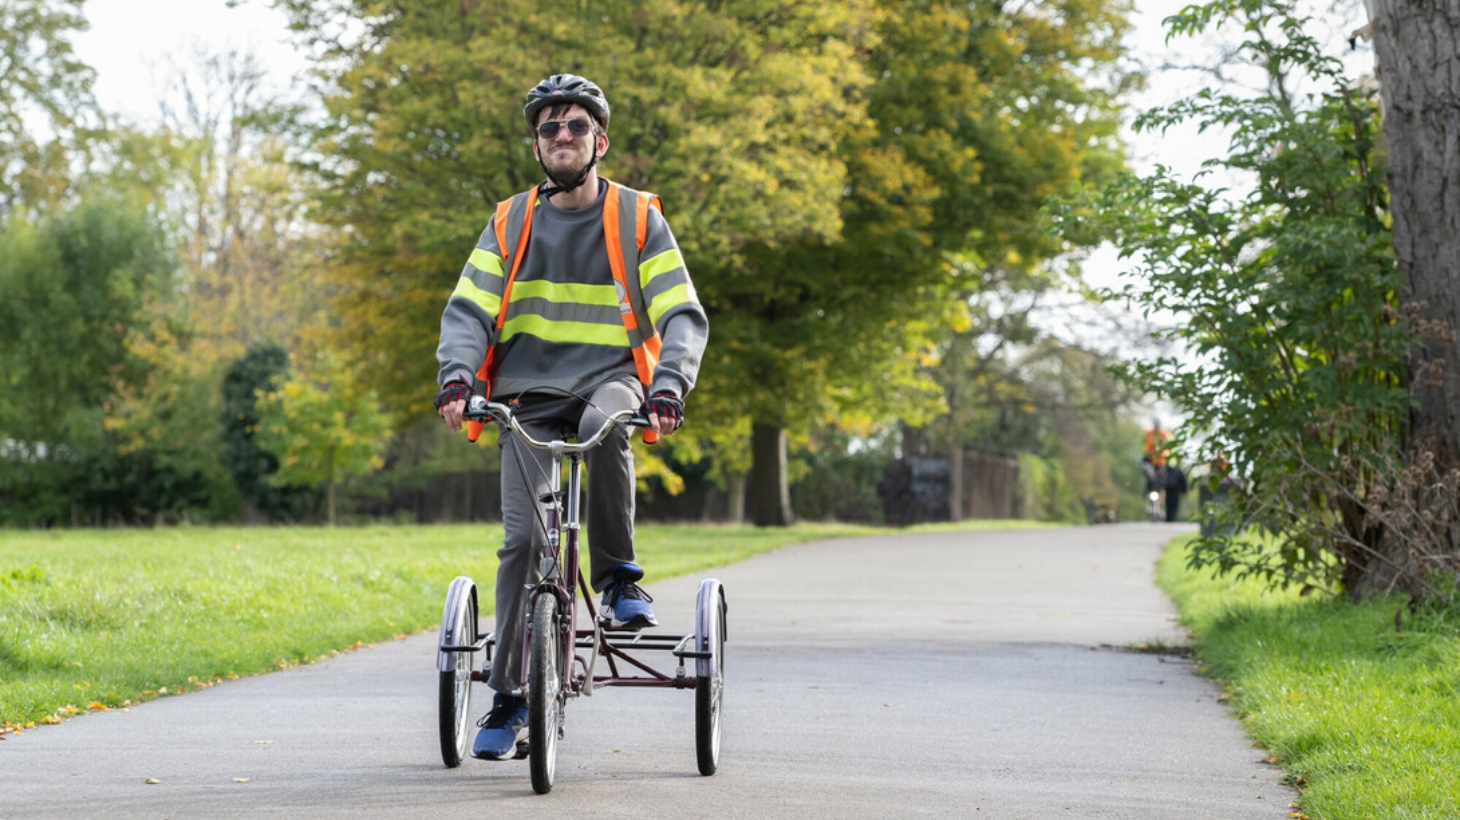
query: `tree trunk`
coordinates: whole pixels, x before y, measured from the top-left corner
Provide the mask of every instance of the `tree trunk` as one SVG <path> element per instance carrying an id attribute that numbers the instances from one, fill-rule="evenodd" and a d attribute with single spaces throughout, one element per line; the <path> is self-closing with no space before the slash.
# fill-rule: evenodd
<path id="1" fill-rule="evenodd" d="M 746 514 L 746 490 L 747 480 L 744 474 L 728 474 L 726 478 L 728 500 L 727 505 L 727 517 L 728 523 L 738 525 L 744 523 Z"/>
<path id="2" fill-rule="evenodd" d="M 948 499 L 949 509 L 949 520 L 955 522 L 964 520 L 963 500 L 965 494 L 964 487 L 964 454 L 955 435 L 949 435 L 949 495 Z"/>
<path id="3" fill-rule="evenodd" d="M 1460 334 L 1460 211 L 1460 70 L 1460 0 L 1372 0 L 1373 32 L 1383 103 L 1394 243 L 1398 265 L 1410 281 L 1409 302 L 1424 326 L 1440 332 L 1426 332 L 1412 362 L 1413 392 L 1417 402 L 1404 450 L 1411 465 L 1429 452 L 1440 475 L 1460 467 Z M 1394 573 L 1384 561 L 1371 561 L 1356 594 L 1386 587 Z M 1454 527 L 1430 548 L 1453 558 L 1460 549 L 1460 535 Z"/>
<path id="4" fill-rule="evenodd" d="M 793 521 L 790 504 L 786 464 L 787 460 L 785 432 L 780 426 L 755 422 L 752 429 L 752 465 L 749 494 L 752 520 L 756 526 L 789 526 Z"/>
<path id="5" fill-rule="evenodd" d="M 336 524 L 336 483 L 330 480 L 327 485 L 327 512 L 328 526 L 333 528 Z"/>

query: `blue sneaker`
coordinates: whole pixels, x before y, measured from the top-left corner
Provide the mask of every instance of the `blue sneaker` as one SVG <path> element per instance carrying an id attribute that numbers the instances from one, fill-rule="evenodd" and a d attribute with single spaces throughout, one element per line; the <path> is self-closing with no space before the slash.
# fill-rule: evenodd
<path id="1" fill-rule="evenodd" d="M 625 563 L 617 566 L 613 571 L 614 582 L 604 589 L 600 614 L 608 622 L 611 629 L 637 631 L 649 626 L 657 626 L 657 621 L 649 604 L 653 599 L 634 583 L 644 577 L 644 570 L 633 564 Z"/>
<path id="2" fill-rule="evenodd" d="M 481 728 L 473 744 L 473 756 L 480 759 L 499 760 L 515 757 L 518 736 L 528 723 L 528 712 L 526 699 L 495 692 L 492 710 L 478 723 Z"/>

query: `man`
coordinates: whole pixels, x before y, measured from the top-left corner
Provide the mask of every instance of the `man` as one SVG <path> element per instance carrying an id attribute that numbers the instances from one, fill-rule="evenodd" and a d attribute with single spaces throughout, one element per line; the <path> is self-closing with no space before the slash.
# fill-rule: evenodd
<path id="1" fill-rule="evenodd" d="M 609 148 L 610 107 L 601 88 L 582 77 L 563 74 L 548 78 L 529 91 L 524 113 L 546 181 L 500 205 L 473 252 L 441 318 L 437 407 L 452 432 L 461 430 L 465 399 L 474 391 L 498 401 L 519 400 L 518 417 L 537 439 L 560 437 L 565 430 L 585 438 L 618 410 L 642 408 L 654 434 L 671 435 L 683 421 L 683 400 L 695 383 L 707 337 L 707 323 L 675 240 L 652 195 L 626 189 L 599 177 L 596 165 Z M 537 498 L 547 490 L 544 454 L 501 435 L 503 539 L 496 585 L 496 655 L 488 679 L 495 701 L 475 741 L 473 755 L 488 760 L 514 756 L 516 739 L 527 720 L 526 702 L 519 693 L 525 590 L 535 579 L 545 536 Z M 618 630 L 656 625 L 649 598 L 636 584 L 645 574 L 636 563 L 633 542 L 635 477 L 627 427 L 620 427 L 587 456 L 586 511 L 591 586 L 603 593 L 601 614 Z"/>
<path id="2" fill-rule="evenodd" d="M 1168 477 L 1166 465 L 1169 454 L 1166 444 L 1170 434 L 1161 425 L 1160 418 L 1153 418 L 1149 429 L 1145 430 L 1141 466 L 1145 479 L 1144 493 L 1147 500 L 1147 512 L 1152 521 L 1171 520 L 1171 511 L 1169 506 L 1170 496 L 1166 494 Z"/>

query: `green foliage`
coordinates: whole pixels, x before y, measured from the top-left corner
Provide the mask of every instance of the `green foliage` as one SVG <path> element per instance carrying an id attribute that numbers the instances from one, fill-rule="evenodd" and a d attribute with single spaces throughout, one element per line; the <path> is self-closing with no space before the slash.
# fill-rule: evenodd
<path id="1" fill-rule="evenodd" d="M 231 365 L 224 378 L 222 386 L 223 409 L 218 419 L 222 429 L 223 459 L 242 498 L 270 520 L 285 521 L 302 519 L 306 500 L 296 488 L 278 486 L 269 479 L 278 471 L 279 463 L 276 456 L 258 444 L 256 436 L 260 422 L 257 404 L 259 395 L 273 392 L 288 368 L 288 354 L 277 344 L 265 343 L 250 347 L 244 356 Z"/>
<path id="2" fill-rule="evenodd" d="M 1063 467 L 1057 459 L 1039 457 L 1028 453 L 1019 455 L 1020 494 L 1023 501 L 1021 515 L 1023 519 L 1081 524 L 1086 522 L 1087 515 L 1078 493 L 1066 478 Z"/>
<path id="3" fill-rule="evenodd" d="M 888 454 L 885 444 L 856 437 L 832 428 L 813 435 L 804 447 L 792 447 L 788 456 L 805 470 L 790 486 L 792 509 L 799 520 L 822 520 L 876 524 L 884 523 L 883 504 L 877 493 Z"/>
<path id="4" fill-rule="evenodd" d="M 328 519 L 335 524 L 335 485 L 350 476 L 363 474 L 382 466 L 382 455 L 386 446 L 387 425 L 374 390 L 365 389 L 358 377 L 344 366 L 339 358 L 326 353 L 296 372 L 274 391 L 257 394 L 256 410 L 259 420 L 254 437 L 258 446 L 276 457 L 278 468 L 269 480 L 276 486 L 326 486 L 328 494 Z"/>
<path id="5" fill-rule="evenodd" d="M 1352 558 L 1371 552 L 1381 534 L 1362 515 L 1362 502 L 1381 485 L 1395 458 L 1409 403 L 1404 364 L 1412 337 L 1397 308 L 1405 283 L 1395 266 L 1387 216 L 1376 101 L 1346 78 L 1337 60 L 1325 54 L 1287 7 L 1257 0 L 1188 8 L 1170 21 L 1173 34 L 1198 32 L 1214 24 L 1239 24 L 1248 35 L 1241 52 L 1269 73 L 1269 91 L 1249 98 L 1204 89 L 1166 108 L 1144 113 L 1136 127 L 1153 134 L 1181 121 L 1231 129 L 1230 155 L 1206 162 L 1210 173 L 1231 172 L 1253 181 L 1251 189 L 1229 190 L 1208 178 L 1183 183 L 1163 168 L 1147 178 L 1130 177 L 1055 212 L 1065 234 L 1108 236 L 1131 263 L 1135 281 L 1118 294 L 1148 315 L 1175 315 L 1177 324 L 1159 334 L 1183 347 L 1184 353 L 1130 366 L 1128 378 L 1190 414 L 1182 437 L 1205 440 L 1201 461 L 1225 454 L 1246 485 L 1229 509 L 1234 516 L 1281 534 L 1281 550 L 1260 558 L 1244 552 L 1228 535 L 1205 539 L 1191 555 L 1195 565 L 1256 574 L 1273 583 L 1333 584 Z M 1314 86 L 1317 92 L 1298 98 L 1288 88 Z"/>
<path id="6" fill-rule="evenodd" d="M 110 194 L 98 193 L 65 210 L 35 222 L 14 214 L 0 233 L 0 325 L 7 329 L 0 337 L 0 439 L 5 451 L 0 463 L 0 521 L 32 525 L 73 521 L 147 521 L 209 506 L 209 484 L 199 463 L 171 458 L 171 451 L 115 436 L 109 423 L 119 416 L 116 397 L 147 382 L 150 372 L 147 361 L 132 350 L 133 336 L 148 331 L 148 306 L 162 293 L 169 292 L 175 268 L 160 228 L 147 213 Z"/>
<path id="7" fill-rule="evenodd" d="M 868 2 L 827 5 L 745 2 L 707 5 L 693 2 L 579 4 L 426 2 L 384 13 L 373 3 L 323 3 L 294 0 L 279 3 L 310 36 L 324 37 L 345 17 L 366 20 L 360 40 L 326 45 L 330 118 L 320 136 L 328 186 L 321 199 L 321 218 L 351 231 L 331 268 L 353 357 L 383 376 L 382 395 L 399 418 L 424 413 L 431 390 L 433 340 L 428 333 L 494 203 L 541 179 L 521 115 L 522 94 L 543 76 L 560 71 L 582 72 L 606 87 L 614 114 L 604 172 L 621 183 L 661 193 L 703 299 L 715 294 L 718 280 L 750 277 L 767 291 L 772 280 L 746 262 L 742 251 L 749 242 L 777 244 L 801 237 L 835 238 L 841 226 L 838 204 L 848 181 L 843 161 L 831 149 L 839 132 L 865 122 L 856 96 L 866 74 L 852 59 L 865 34 Z M 733 421 L 707 401 L 697 414 Z M 713 365 L 706 367 L 706 387 L 716 384 Z"/>
<path id="8" fill-rule="evenodd" d="M 1356 606 L 1321 594 L 1302 598 L 1296 591 L 1273 593 L 1258 579 L 1219 579 L 1189 566 L 1186 538 L 1170 545 L 1159 563 L 1157 579 L 1179 607 L 1183 623 L 1195 633 L 1202 670 L 1222 682 L 1255 742 L 1268 749 L 1300 792 L 1298 809 L 1312 820 L 1367 817 L 1448 818 L 1460 814 L 1460 787 L 1452 774 L 1460 764 L 1460 725 L 1454 720 L 1456 695 L 1460 693 L 1460 610 L 1430 601 L 1412 612 L 1403 596 L 1378 597 Z M 1273 552 L 1275 543 L 1248 542 L 1251 550 Z"/>
<path id="9" fill-rule="evenodd" d="M 76 150 L 82 149 L 101 118 L 90 91 L 95 72 L 75 58 L 69 38 L 72 32 L 87 28 L 81 9 L 84 0 L 8 0 L 0 6 L 0 222 L 19 204 L 38 208 L 58 203 L 68 189 Z"/>
<path id="10" fill-rule="evenodd" d="M 322 49 L 329 115 L 318 141 L 326 183 L 319 218 L 349 231 L 330 265 L 351 357 L 382 377 L 382 394 L 398 421 L 427 412 L 433 368 L 430 329 L 492 204 L 540 179 L 520 115 L 522 91 L 546 74 L 574 70 L 604 85 L 614 111 L 604 172 L 622 183 L 660 193 L 714 328 L 690 422 L 717 431 L 713 452 L 742 462 L 750 420 L 805 432 L 838 415 L 856 428 L 874 420 L 930 418 L 940 405 L 937 390 L 919 370 L 919 357 L 938 318 L 946 253 L 973 245 L 992 259 L 1019 265 L 1053 251 L 1032 219 L 1041 197 L 1116 161 L 1114 95 L 1125 81 L 1117 69 L 1125 8 L 1086 0 L 1043 2 L 1018 8 L 936 1 L 811 4 L 758 0 L 654 3 L 424 2 L 389 9 L 367 0 L 277 0 L 300 32 Z"/>

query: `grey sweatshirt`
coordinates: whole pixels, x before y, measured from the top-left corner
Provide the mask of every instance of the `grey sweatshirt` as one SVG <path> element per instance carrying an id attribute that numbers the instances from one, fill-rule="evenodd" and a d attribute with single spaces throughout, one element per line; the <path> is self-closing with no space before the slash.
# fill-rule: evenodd
<path id="1" fill-rule="evenodd" d="M 607 182 L 601 182 L 596 204 L 578 211 L 563 211 L 540 197 L 534 213 L 526 253 L 515 280 L 501 339 L 496 339 L 496 315 L 505 283 L 505 267 L 492 225 L 485 229 L 443 313 L 438 353 L 440 385 L 459 380 L 472 385 L 488 345 L 496 343 L 492 397 L 497 400 L 547 386 L 582 393 L 610 379 L 637 376 L 608 259 L 603 226 L 603 205 Z M 684 398 L 694 386 L 708 337 L 708 324 L 667 221 L 651 207 L 638 272 L 649 317 L 663 342 L 649 392 L 667 391 Z"/>

